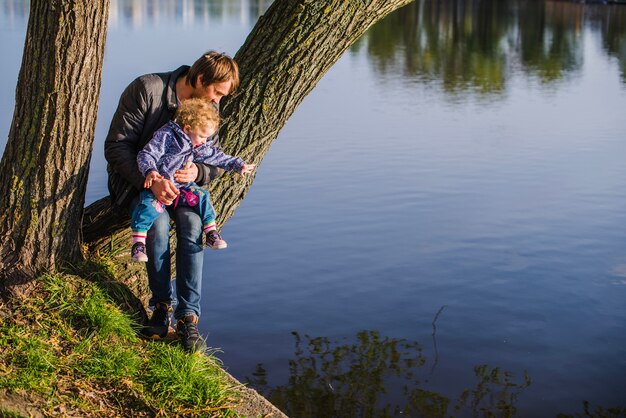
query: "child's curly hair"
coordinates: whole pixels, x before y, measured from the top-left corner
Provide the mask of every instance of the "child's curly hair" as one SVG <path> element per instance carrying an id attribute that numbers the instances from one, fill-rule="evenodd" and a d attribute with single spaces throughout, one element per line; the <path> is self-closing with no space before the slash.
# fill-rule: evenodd
<path id="1" fill-rule="evenodd" d="M 208 124 L 213 124 L 217 130 L 220 120 L 218 111 L 212 103 L 206 99 L 196 98 L 192 98 L 184 101 L 178 108 L 174 117 L 174 121 L 182 127 L 189 126 L 192 131 L 194 131 Z"/>

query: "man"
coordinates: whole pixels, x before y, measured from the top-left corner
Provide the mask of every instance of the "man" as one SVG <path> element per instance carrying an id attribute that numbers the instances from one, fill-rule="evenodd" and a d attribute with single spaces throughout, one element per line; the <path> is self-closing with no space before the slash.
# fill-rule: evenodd
<path id="1" fill-rule="evenodd" d="M 204 98 L 213 102 L 217 108 L 222 97 L 231 94 L 239 85 L 239 71 L 236 62 L 225 54 L 209 51 L 198 59 L 191 67 L 183 66 L 171 72 L 143 75 L 133 81 L 123 92 L 105 141 L 105 156 L 108 162 L 108 186 L 114 204 L 131 212 L 138 203 L 138 193 L 143 187 L 144 179 L 137 166 L 137 154 L 151 138 L 154 132 L 171 119 L 180 103 L 190 98 Z M 177 332 L 185 349 L 189 351 L 202 351 L 206 346 L 198 331 L 197 325 L 200 309 L 203 255 L 202 240 L 202 221 L 192 208 L 178 205 L 174 210 L 171 206 L 157 220 L 148 232 L 146 245 L 149 261 L 146 266 L 151 293 L 150 305 L 155 307 L 152 317 L 142 331 L 146 337 L 156 339 L 164 338 L 169 330 L 172 301 L 171 274 L 169 239 L 170 218 L 175 221 L 177 241 L 176 262 L 176 287 L 178 304 L 174 313 Z M 216 167 L 188 162 L 183 169 L 176 171 L 174 178 L 179 184 L 193 181 L 202 186 L 220 174 Z M 169 206 L 179 193 L 171 180 L 165 178 L 153 182 L 150 188 L 157 199 Z"/>

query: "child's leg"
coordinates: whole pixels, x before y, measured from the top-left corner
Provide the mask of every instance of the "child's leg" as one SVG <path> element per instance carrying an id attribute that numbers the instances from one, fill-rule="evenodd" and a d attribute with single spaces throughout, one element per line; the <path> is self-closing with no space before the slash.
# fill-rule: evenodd
<path id="1" fill-rule="evenodd" d="M 213 230 L 216 230 L 216 220 L 215 222 L 216 215 L 215 211 L 210 201 L 210 195 L 208 191 L 194 184 L 193 184 L 187 189 L 198 197 L 198 204 L 194 206 L 195 211 L 200 215 L 203 223 L 203 232 L 206 233 Z"/>
<path id="2" fill-rule="evenodd" d="M 202 190 L 203 192 L 200 197 L 200 201 L 198 205 L 198 212 L 202 220 L 203 224 L 203 230 L 205 234 L 211 231 L 216 230 L 216 214 L 210 200 L 210 196 L 208 192 Z"/>
<path id="3" fill-rule="evenodd" d="M 206 242 L 207 246 L 215 250 L 218 250 L 227 248 L 227 244 L 216 230 L 216 213 L 210 201 L 210 196 L 209 192 L 199 187 L 194 184 L 190 189 L 198 198 L 198 202 L 195 207 L 203 222 L 203 231 L 206 235 Z"/>
<path id="4" fill-rule="evenodd" d="M 140 243 L 145 246 L 147 232 L 151 227 L 154 222 L 161 214 L 165 210 L 165 206 L 158 201 L 150 190 L 145 189 L 140 192 L 139 203 L 135 208 L 131 218 L 132 241 L 134 249 L 136 243 Z M 147 256 L 145 258 L 141 256 L 139 261 L 147 261 Z M 133 253 L 133 259 L 137 258 Z"/>

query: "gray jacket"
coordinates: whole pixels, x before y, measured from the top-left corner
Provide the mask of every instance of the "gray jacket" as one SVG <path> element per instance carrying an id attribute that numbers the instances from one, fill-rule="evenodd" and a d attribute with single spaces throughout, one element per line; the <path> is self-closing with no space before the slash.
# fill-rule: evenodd
<path id="1" fill-rule="evenodd" d="M 187 73 L 189 66 L 183 66 L 171 72 L 142 75 L 128 85 L 122 94 L 116 111 L 113 117 L 104 145 L 105 157 L 108 163 L 107 167 L 108 175 L 108 188 L 115 205 L 126 207 L 143 187 L 144 177 L 139 170 L 137 162 L 137 154 L 148 142 L 156 131 L 172 119 L 178 106 L 178 102 L 175 89 L 176 81 Z M 197 162 L 198 170 L 198 176 L 196 183 L 201 186 L 208 183 L 211 179 L 220 175 L 220 169 L 203 164 Z M 216 147 L 220 149 L 219 139 L 216 133 L 211 139 Z"/>

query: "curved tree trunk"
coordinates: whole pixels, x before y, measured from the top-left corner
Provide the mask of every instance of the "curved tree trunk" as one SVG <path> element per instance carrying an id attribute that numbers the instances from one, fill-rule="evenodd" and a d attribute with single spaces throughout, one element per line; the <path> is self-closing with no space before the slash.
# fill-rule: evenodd
<path id="1" fill-rule="evenodd" d="M 15 110 L 7 144 L 0 166 L 0 285 L 9 278 L 26 279 L 64 260 L 76 260 L 81 254 L 81 222 L 89 163 L 92 149 L 100 88 L 109 4 L 108 0 L 91 1 L 31 0 L 30 13 L 22 64 L 17 84 Z"/>
<path id="2" fill-rule="evenodd" d="M 255 163 L 260 163 L 278 134 L 297 107 L 329 69 L 354 42 L 360 38 L 371 25 L 410 0 L 388 0 L 346 1 L 334 0 L 330 1 L 289 1 L 275 2 L 257 24 L 235 57 L 241 68 L 242 86 L 224 106 L 225 122 L 223 140 L 225 151 Z M 233 176 L 225 176 L 210 186 L 220 224 L 224 224 L 232 215 L 247 193 L 252 181 L 233 181 Z"/>
<path id="3" fill-rule="evenodd" d="M 353 1 L 333 0 L 275 0 L 265 14 L 261 17 L 235 57 L 240 67 L 241 84 L 238 90 L 226 103 L 222 110 L 225 122 L 221 132 L 221 138 L 224 149 L 227 153 L 240 156 L 250 163 L 260 163 L 275 138 L 293 112 L 326 72 L 357 39 L 375 22 L 411 0 L 358 0 Z M 127 239 L 128 219 L 112 213 L 107 198 L 103 198 L 86 208 L 83 229 L 85 241 L 92 250 L 104 250 L 120 239 Z M 250 175 L 244 181 L 228 174 L 212 182 L 210 188 L 214 205 L 218 214 L 218 222 L 221 226 L 229 219 L 245 196 L 253 180 Z"/>

